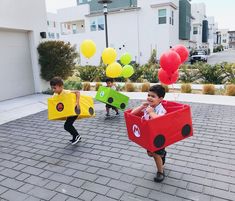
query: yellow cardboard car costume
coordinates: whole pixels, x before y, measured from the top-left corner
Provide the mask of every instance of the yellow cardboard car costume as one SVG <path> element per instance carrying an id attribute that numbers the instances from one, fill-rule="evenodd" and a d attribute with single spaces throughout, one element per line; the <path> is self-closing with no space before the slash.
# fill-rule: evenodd
<path id="1" fill-rule="evenodd" d="M 67 94 L 57 95 L 56 95 L 50 98 L 48 98 L 48 119 L 51 120 L 66 120 L 67 117 L 72 116 L 78 115 L 78 119 L 82 118 L 86 118 L 95 116 L 94 105 L 94 103 L 92 97 L 83 95 L 80 95 L 80 99 L 79 102 L 80 108 L 77 108 L 76 99 L 76 94 L 72 93 Z"/>

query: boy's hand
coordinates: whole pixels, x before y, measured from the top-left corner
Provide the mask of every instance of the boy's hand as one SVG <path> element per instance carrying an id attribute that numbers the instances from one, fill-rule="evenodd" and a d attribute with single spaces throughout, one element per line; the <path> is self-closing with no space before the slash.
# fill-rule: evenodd
<path id="1" fill-rule="evenodd" d="M 145 108 L 149 106 L 149 103 L 147 102 L 143 102 L 141 106 L 143 107 L 141 108 Z"/>
<path id="2" fill-rule="evenodd" d="M 154 112 L 154 108 L 149 106 L 146 108 L 147 113 L 149 114 L 153 112 Z"/>
<path id="3" fill-rule="evenodd" d="M 80 92 L 79 91 L 75 91 L 76 97 L 77 106 L 79 107 L 79 106 Z"/>

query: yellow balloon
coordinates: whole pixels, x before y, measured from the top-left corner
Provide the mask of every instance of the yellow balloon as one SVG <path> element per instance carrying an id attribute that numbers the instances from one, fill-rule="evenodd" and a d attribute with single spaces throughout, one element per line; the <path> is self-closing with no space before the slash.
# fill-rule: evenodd
<path id="1" fill-rule="evenodd" d="M 89 58 L 93 56 L 94 55 L 96 51 L 96 47 L 95 43 L 91 40 L 85 40 L 81 43 L 80 48 L 80 50 L 83 55 L 87 58 Z"/>
<path id="2" fill-rule="evenodd" d="M 110 48 L 105 48 L 102 54 L 102 59 L 104 64 L 110 64 L 114 62 L 115 62 L 116 58 L 117 58 L 117 54 L 115 50 L 116 49 Z"/>
<path id="3" fill-rule="evenodd" d="M 116 78 L 120 76 L 122 72 L 122 67 L 119 63 L 115 62 L 113 63 L 108 65 L 108 67 L 106 69 L 106 76 L 112 78 Z"/>

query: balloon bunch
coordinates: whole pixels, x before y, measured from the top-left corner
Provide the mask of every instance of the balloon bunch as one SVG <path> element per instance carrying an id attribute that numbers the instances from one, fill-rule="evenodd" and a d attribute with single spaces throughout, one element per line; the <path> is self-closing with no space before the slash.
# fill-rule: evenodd
<path id="1" fill-rule="evenodd" d="M 187 59 L 189 55 L 189 51 L 188 50 L 185 46 L 181 45 L 177 45 L 168 51 L 163 53 L 160 58 L 160 67 L 161 67 L 158 72 L 158 77 L 161 83 L 168 85 L 175 83 L 178 80 L 179 74 L 178 70 L 181 64 L 183 64 Z"/>
<path id="2" fill-rule="evenodd" d="M 108 65 L 106 69 L 106 76 L 113 78 L 116 78 L 122 76 L 125 78 L 127 78 L 133 75 L 134 71 L 133 67 L 130 65 L 128 64 L 131 62 L 132 58 L 130 54 L 129 53 L 125 53 L 120 57 L 120 61 L 121 63 L 120 65 L 117 61 L 116 63 L 117 54 L 115 49 L 113 48 L 105 48 L 103 52 L 102 53 L 102 59 L 104 64 Z M 80 48 L 81 53 L 85 56 L 83 57 L 90 58 L 94 55 L 96 51 L 96 47 L 95 43 L 91 40 L 85 40 L 81 43 Z M 123 68 L 121 65 L 122 63 L 124 66 Z"/>

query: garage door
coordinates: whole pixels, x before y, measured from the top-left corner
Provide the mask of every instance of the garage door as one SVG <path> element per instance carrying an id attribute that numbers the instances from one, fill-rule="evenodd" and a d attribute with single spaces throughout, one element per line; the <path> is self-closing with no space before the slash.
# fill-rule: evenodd
<path id="1" fill-rule="evenodd" d="M 34 93 L 34 85 L 32 67 L 30 53 L 28 36 L 26 32 L 7 30 L 0 29 L 0 88 L 1 86 L 0 95 L 0 101 L 8 99 L 26 95 Z"/>

